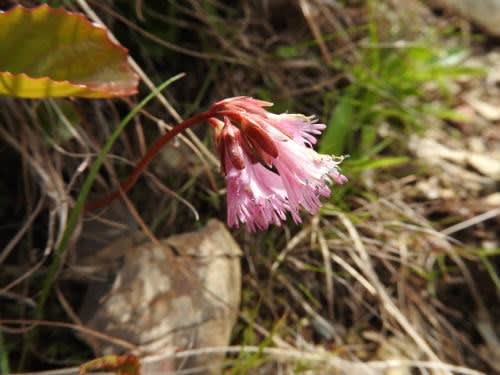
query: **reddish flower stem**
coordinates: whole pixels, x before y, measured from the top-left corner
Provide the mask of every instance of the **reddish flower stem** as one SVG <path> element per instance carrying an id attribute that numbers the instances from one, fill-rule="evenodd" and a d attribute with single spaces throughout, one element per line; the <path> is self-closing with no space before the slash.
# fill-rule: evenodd
<path id="1" fill-rule="evenodd" d="M 120 188 L 105 197 L 84 206 L 84 211 L 91 211 L 105 206 L 119 198 L 125 193 L 131 189 L 157 153 L 161 150 L 163 146 L 175 136 L 192 125 L 203 121 L 214 115 L 212 110 L 200 113 L 180 123 L 156 140 L 156 142 L 151 146 L 143 157 L 136 165 L 134 169 L 126 181 L 121 184 Z"/>

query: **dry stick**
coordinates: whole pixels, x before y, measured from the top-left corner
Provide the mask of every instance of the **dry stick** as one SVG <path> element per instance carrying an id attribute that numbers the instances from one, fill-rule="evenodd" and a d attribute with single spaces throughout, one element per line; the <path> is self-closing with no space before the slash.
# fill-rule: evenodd
<path id="1" fill-rule="evenodd" d="M 127 350 L 133 351 L 137 350 L 138 347 L 125 340 L 102 333 L 86 326 L 69 323 L 45 320 L 14 319 L 0 319 L 0 327 L 10 325 L 22 326 L 25 330 L 29 330 L 39 326 L 63 328 L 67 328 L 81 333 L 86 334 L 115 345 Z"/>
<path id="2" fill-rule="evenodd" d="M 152 243 L 160 248 L 166 248 L 154 234 L 152 231 L 144 221 L 139 214 L 139 213 L 133 204 L 124 193 L 122 198 L 130 213 L 136 222 L 137 222 L 147 238 L 149 238 Z M 169 251 L 165 251 L 165 255 L 167 256 L 170 263 L 175 264 L 173 254 Z"/>
<path id="3" fill-rule="evenodd" d="M 324 267 L 324 272 L 326 287 L 326 295 L 328 310 L 328 317 L 330 321 L 335 321 L 333 304 L 334 306 L 334 293 L 335 293 L 333 281 L 333 275 L 332 262 L 330 258 L 330 254 L 325 237 L 323 231 L 319 227 L 319 216 L 313 217 L 313 227 L 318 236 L 318 241 L 320 249 L 322 254 Z"/>
<path id="4" fill-rule="evenodd" d="M 271 278 L 276 272 L 280 266 L 285 260 L 288 255 L 300 242 L 304 240 L 308 234 L 310 234 L 311 230 L 310 226 L 305 227 L 287 242 L 286 247 L 280 251 L 278 255 L 270 268 Z"/>
<path id="5" fill-rule="evenodd" d="M 60 286 L 56 286 L 55 291 L 59 302 L 63 308 L 63 309 L 72 321 L 76 324 L 80 326 L 83 326 L 84 324 L 73 308 L 67 300 L 63 293 L 59 287 Z"/>
<path id="6" fill-rule="evenodd" d="M 307 0 L 299 0 L 299 5 L 301 9 L 305 19 L 319 47 L 324 60 L 327 65 L 331 65 L 332 58 L 329 52 L 319 27 L 317 23 L 313 18 L 310 5 Z"/>
<path id="7" fill-rule="evenodd" d="M 461 366 L 452 365 L 439 362 L 412 360 L 401 360 L 397 359 L 377 361 L 361 362 L 350 361 L 328 353 L 303 351 L 299 350 L 251 346 L 231 346 L 227 347 L 212 347 L 186 350 L 178 352 L 146 357 L 141 361 L 145 364 L 160 362 L 167 359 L 200 356 L 210 354 L 229 354 L 258 353 L 270 356 L 276 360 L 285 361 L 305 361 L 309 362 L 322 363 L 326 366 L 338 369 L 348 374 L 361 374 L 368 375 L 385 373 L 392 369 L 408 368 L 425 368 L 431 370 L 438 370 L 454 372 L 458 374 L 469 375 L 486 375 L 484 372 Z M 79 368 L 73 367 L 63 369 L 43 371 L 34 373 L 20 373 L 15 375 L 77 375 Z M 149 372 L 150 375 L 165 374 L 158 372 Z M 177 372 L 170 374 L 177 374 Z"/>
<path id="8" fill-rule="evenodd" d="M 378 278 L 373 268 L 368 254 L 362 242 L 356 229 L 350 220 L 343 213 L 336 213 L 346 228 L 353 242 L 354 247 L 359 255 L 351 253 L 352 258 L 364 272 L 376 289 L 386 311 L 396 319 L 396 320 L 401 326 L 412 338 L 415 342 L 425 353 L 432 360 L 442 363 L 438 356 L 436 355 L 428 344 L 419 334 L 404 315 L 400 311 L 385 290 L 384 287 Z M 447 373 L 451 373 L 449 371 L 443 370 Z"/>
<path id="9" fill-rule="evenodd" d="M 45 262 L 45 257 L 43 257 L 40 261 L 33 266 L 27 271 L 22 275 L 18 277 L 5 286 L 1 287 L 0 292 L 0 294 L 5 293 L 6 293 L 11 289 L 25 280 L 33 275 Z"/>
<path id="10" fill-rule="evenodd" d="M 253 346 L 230 346 L 228 347 L 212 347 L 186 350 L 170 354 L 147 357 L 144 362 L 149 363 L 169 358 L 180 358 L 188 356 L 204 355 L 215 353 L 260 353 L 269 355 L 282 360 L 292 360 L 318 362 L 322 362 L 326 365 L 342 370 L 348 374 L 379 374 L 390 369 L 405 367 L 418 367 L 436 370 L 449 371 L 470 375 L 487 375 L 483 372 L 465 367 L 448 364 L 437 361 L 401 360 L 396 359 L 392 360 L 388 360 L 361 362 L 357 362 L 344 359 L 338 356 L 323 352 L 314 352 L 276 348 L 265 348 Z"/>
<path id="11" fill-rule="evenodd" d="M 129 177 L 121 186 L 119 189 L 107 196 L 90 204 L 85 205 L 85 211 L 91 211 L 105 206 L 120 197 L 134 186 L 134 184 L 150 163 L 154 157 L 168 141 L 178 134 L 186 129 L 190 126 L 196 123 L 201 122 L 212 115 L 212 111 L 205 111 L 207 112 L 202 112 L 182 122 L 163 135 L 150 147 L 148 151 L 138 163 Z"/>
<path id="12" fill-rule="evenodd" d="M 454 233 L 465 229 L 471 226 L 477 225 L 482 222 L 496 217 L 500 215 L 500 208 L 496 208 L 471 218 L 459 223 L 440 231 L 442 233 L 446 235 L 450 235 Z"/>
<path id="13" fill-rule="evenodd" d="M 21 228 L 5 247 L 0 254 L 0 264 L 2 264 L 22 238 L 31 226 L 31 225 L 40 212 L 42 208 L 45 201 L 44 197 L 41 197 L 34 211 L 30 214 Z"/>

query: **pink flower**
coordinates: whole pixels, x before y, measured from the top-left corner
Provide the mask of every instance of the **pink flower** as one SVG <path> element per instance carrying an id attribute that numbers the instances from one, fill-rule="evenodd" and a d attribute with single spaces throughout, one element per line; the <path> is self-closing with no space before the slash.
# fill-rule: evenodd
<path id="1" fill-rule="evenodd" d="M 212 105 L 211 112 L 215 115 L 207 121 L 216 129 L 216 142 L 227 181 L 228 223 L 229 227 L 239 227 L 240 223 L 246 223 L 250 231 L 267 229 L 270 223 L 280 226 L 289 211 L 296 224 L 302 222 L 298 211 L 305 210 L 312 214 L 316 213 L 321 206 L 320 198 L 332 194 L 328 185 L 333 181 L 338 184 L 347 183 L 347 178 L 340 173 L 338 167 L 339 162 L 330 156 L 319 154 L 310 147 L 316 143 L 316 136 L 320 135 L 326 125 L 315 123 L 314 118 L 296 114 L 284 114 L 276 115 L 265 110 L 271 103 L 247 97 L 235 97 L 220 101 Z"/>

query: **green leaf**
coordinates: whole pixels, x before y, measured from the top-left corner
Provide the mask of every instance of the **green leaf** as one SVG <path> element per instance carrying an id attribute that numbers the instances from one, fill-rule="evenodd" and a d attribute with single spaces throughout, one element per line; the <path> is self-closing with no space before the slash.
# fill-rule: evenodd
<path id="1" fill-rule="evenodd" d="M 497 291 L 500 291 L 500 278 L 495 266 L 493 262 L 490 261 L 487 257 L 481 256 L 481 259 L 485 267 L 493 282 L 496 287 Z"/>
<path id="2" fill-rule="evenodd" d="M 4 332 L 0 331 L 0 374 L 9 374 L 10 372 L 9 359 L 9 351 L 6 344 L 4 338 L 3 333 Z"/>
<path id="3" fill-rule="evenodd" d="M 319 153 L 340 155 L 344 152 L 348 134 L 352 132 L 352 125 L 354 114 L 353 114 L 355 105 L 354 98 L 356 94 L 356 90 L 352 85 L 340 99 L 328 122 L 326 131 L 324 133 L 319 143 Z"/>
<path id="4" fill-rule="evenodd" d="M 377 169 L 388 168 L 403 165 L 409 162 L 411 160 L 407 157 L 384 157 L 373 160 L 366 159 L 352 160 L 346 160 L 343 165 L 343 168 L 352 172 L 360 172 L 364 170 L 372 170 Z"/>
<path id="5" fill-rule="evenodd" d="M 69 12 L 62 8 L 51 8 L 47 4 L 34 8 L 15 7 L 8 11 L 0 14 L 0 94 L 28 98 L 37 98 L 67 96 L 76 96 L 92 98 L 132 95 L 137 93 L 138 78 L 127 62 L 128 50 L 111 40 L 105 29 L 92 23 L 81 14 Z"/>
<path id="6" fill-rule="evenodd" d="M 297 47 L 293 46 L 281 46 L 276 49 L 276 55 L 282 58 L 293 58 L 298 56 L 299 55 L 299 51 Z"/>

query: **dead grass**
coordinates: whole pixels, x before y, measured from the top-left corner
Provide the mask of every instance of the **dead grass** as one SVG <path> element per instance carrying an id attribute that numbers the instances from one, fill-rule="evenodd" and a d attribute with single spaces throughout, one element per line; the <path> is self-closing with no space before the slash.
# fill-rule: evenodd
<path id="1" fill-rule="evenodd" d="M 479 139 L 491 149 L 500 141 L 483 126 L 498 128 L 498 123 L 477 115 L 476 120 L 451 120 L 425 113 L 427 133 L 401 126 L 401 118 L 386 116 L 381 124 L 372 116 L 373 135 L 379 142 L 394 135 L 397 141 L 374 153 L 374 158 L 409 156 L 410 162 L 391 168 L 352 168 L 348 190 L 337 191 L 319 215 L 299 226 L 291 225 L 254 236 L 238 230 L 235 234 L 244 251 L 244 287 L 240 317 L 231 348 L 214 349 L 229 353 L 227 373 L 396 374 L 492 374 L 500 370 L 498 313 L 498 206 L 491 202 L 499 178 L 431 147 L 426 154 L 425 142 L 434 142 L 446 148 L 471 154 L 470 139 Z M 155 137 L 182 117 L 219 98 L 245 94 L 275 101 L 277 110 L 321 114 L 326 123 L 346 88 L 359 78 L 353 68 L 374 60 L 364 60 L 368 51 L 399 49 L 397 42 L 419 43 L 421 27 L 436 35 L 435 44 L 449 47 L 458 37 L 446 38 L 439 33 L 452 26 L 417 1 L 354 2 L 349 6 L 317 0 L 232 2 L 206 1 L 123 3 L 79 0 L 70 4 L 96 21 L 105 23 L 138 60 L 132 61 L 148 88 L 183 69 L 189 75 L 147 107 L 124 133 L 108 158 L 94 188 L 96 196 L 115 187 Z M 15 215 L 3 214 L 5 225 L 0 278 L 0 343 L 12 372 L 45 369 L 62 353 L 57 333 L 47 347 L 25 334 L 40 290 L 39 286 L 56 245 L 60 240 L 75 196 L 94 157 L 134 101 L 74 101 L 79 117 L 75 122 L 62 122 L 68 137 L 63 139 L 48 135 L 36 112 L 41 103 L 2 98 L 0 116 L 2 142 L 20 159 L 10 177 L 16 177 L 18 185 L 7 188 L 8 197 L 17 203 Z M 203 128 L 195 128 L 169 147 L 131 193 L 128 207 L 136 207 L 118 221 L 148 230 L 154 239 L 193 228 L 196 210 L 202 223 L 212 217 L 224 218 L 224 186 L 217 174 L 218 163 Z M 52 296 L 45 318 L 74 331 L 85 329 L 70 312 L 78 310 L 80 285 L 65 272 L 61 270 L 58 286 L 66 291 L 67 300 Z M 432 88 L 425 92 L 429 101 L 463 111 L 465 89 L 483 81 L 478 77 L 452 84 L 456 100 Z M 67 356 L 76 364 L 90 358 L 79 343 L 71 344 L 75 352 Z M 78 249 L 69 248 L 65 254 L 68 265 L 77 265 Z M 410 103 L 404 109 L 413 114 L 412 102 L 425 99 L 416 96 L 391 98 Z M 57 102 L 48 102 L 63 120 L 67 117 Z M 379 41 L 368 38 L 375 24 Z M 380 102 L 366 102 L 361 106 L 384 107 Z M 176 356 L 204 354 L 188 350 Z M 80 236 L 80 227 L 73 233 L 73 242 Z M 89 214 L 81 219 L 89 222 L 96 218 Z"/>

